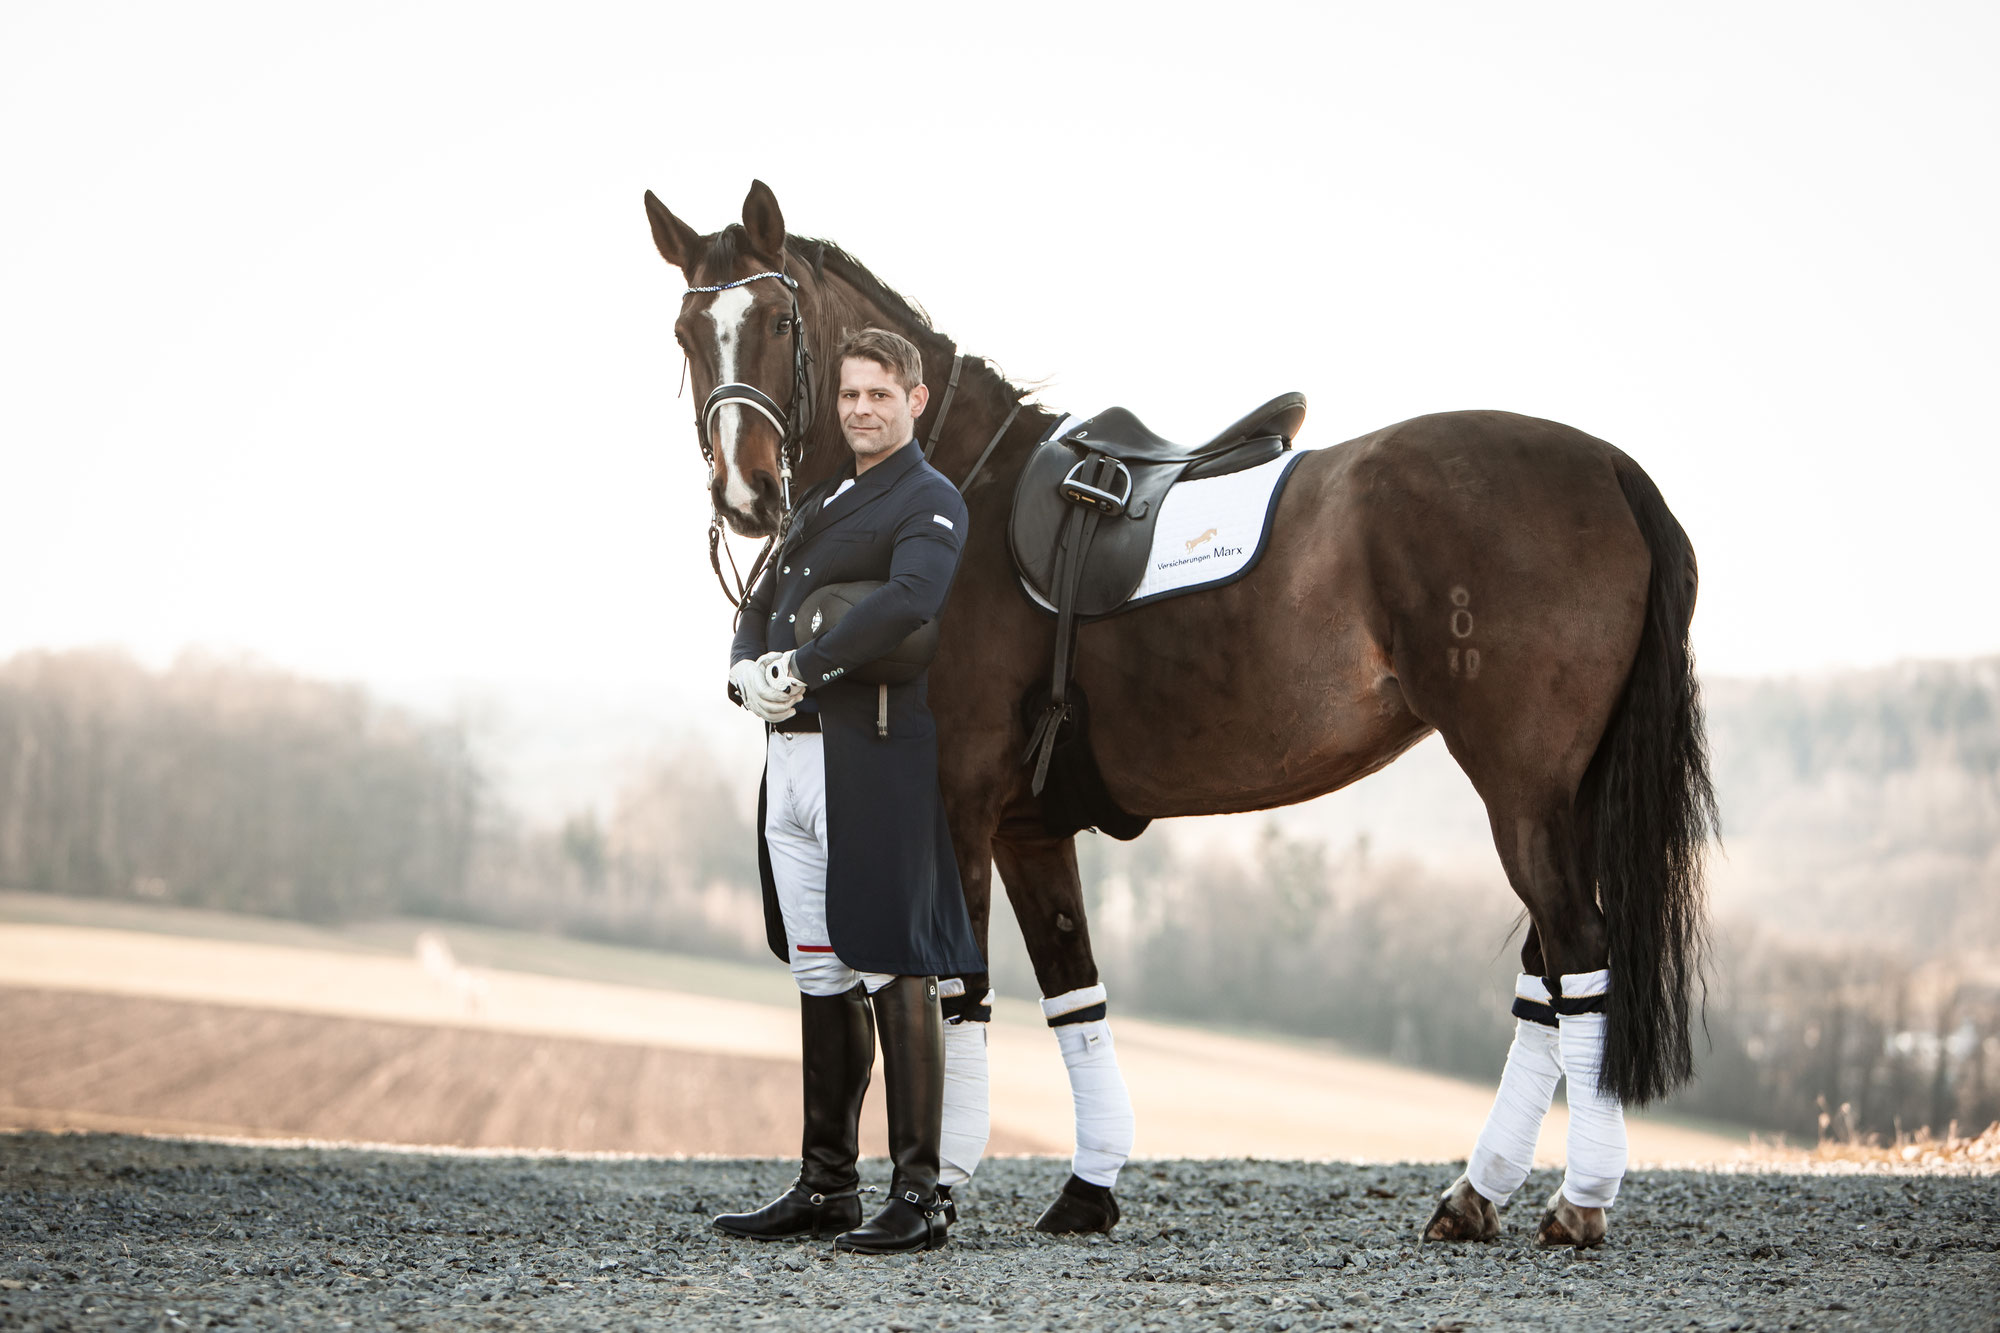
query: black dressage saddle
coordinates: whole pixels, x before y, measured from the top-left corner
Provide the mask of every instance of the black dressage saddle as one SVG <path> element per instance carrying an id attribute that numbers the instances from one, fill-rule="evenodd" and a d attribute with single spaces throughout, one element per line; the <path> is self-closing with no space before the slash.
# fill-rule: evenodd
<path id="1" fill-rule="evenodd" d="M 1036 446 L 1015 491 L 1009 530 L 1011 552 L 1023 581 L 1041 603 L 1058 616 L 1050 700 L 1032 734 L 1027 757 L 1035 759 L 1034 793 L 1041 794 L 1058 728 L 1066 715 L 1066 685 L 1074 656 L 1074 622 L 1110 615 L 1129 599 L 1144 577 L 1162 501 L 1173 485 L 1183 481 L 1226 475 L 1265 463 L 1285 453 L 1304 421 L 1305 395 L 1294 392 L 1275 397 L 1200 446 L 1184 446 L 1157 436 L 1126 408 L 1111 408 Z"/>

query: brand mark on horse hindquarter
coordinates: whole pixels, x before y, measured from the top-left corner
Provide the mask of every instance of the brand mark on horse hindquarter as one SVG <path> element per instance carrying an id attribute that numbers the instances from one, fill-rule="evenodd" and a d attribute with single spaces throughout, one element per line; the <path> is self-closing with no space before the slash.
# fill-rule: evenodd
<path id="1" fill-rule="evenodd" d="M 1451 634 L 1458 639 L 1465 639 L 1474 632 L 1474 619 L 1469 609 L 1470 593 L 1464 586 L 1454 586 L 1448 595 L 1454 607 L 1450 621 Z M 1448 648 L 1448 665 L 1451 676 L 1469 680 L 1477 678 L 1480 670 L 1481 658 L 1480 651 L 1474 647 L 1462 650 L 1455 646 Z"/>

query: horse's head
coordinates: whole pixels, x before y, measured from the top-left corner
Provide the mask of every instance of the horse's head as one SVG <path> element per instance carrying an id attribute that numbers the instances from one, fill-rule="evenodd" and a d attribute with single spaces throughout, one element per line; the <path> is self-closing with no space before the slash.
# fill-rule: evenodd
<path id="1" fill-rule="evenodd" d="M 687 287 L 674 335 L 690 364 L 697 405 L 697 439 L 710 465 L 710 491 L 715 510 L 739 536 L 767 536 L 777 531 L 789 499 L 787 488 L 814 414 L 801 313 L 798 264 L 786 265 L 785 223 L 772 191 L 760 181 L 754 182 L 743 205 L 742 223 L 703 237 L 673 215 L 650 190 L 644 197 L 652 233 L 661 255 L 684 273 Z"/>

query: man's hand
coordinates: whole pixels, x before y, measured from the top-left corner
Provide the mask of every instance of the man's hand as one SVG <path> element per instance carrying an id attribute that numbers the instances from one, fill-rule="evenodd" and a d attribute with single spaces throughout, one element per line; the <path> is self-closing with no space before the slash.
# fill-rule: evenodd
<path id="1" fill-rule="evenodd" d="M 744 708 L 763 721 L 769 723 L 785 720 L 795 713 L 794 700 L 782 692 L 773 692 L 766 683 L 764 670 L 760 662 L 745 658 L 732 665 L 729 678 L 741 699 Z"/>
<path id="2" fill-rule="evenodd" d="M 798 678 L 794 670 L 794 652 L 787 651 L 783 653 L 767 653 L 757 661 L 763 671 L 767 691 L 780 694 L 789 701 L 794 702 L 804 694 L 806 683 Z"/>

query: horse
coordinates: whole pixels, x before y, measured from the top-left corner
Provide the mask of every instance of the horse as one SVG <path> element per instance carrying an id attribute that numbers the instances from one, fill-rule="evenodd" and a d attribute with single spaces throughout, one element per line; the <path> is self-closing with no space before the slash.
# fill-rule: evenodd
<path id="1" fill-rule="evenodd" d="M 1195 549 L 1216 536 L 1218 531 L 1215 527 L 1210 527 L 1199 535 L 1184 542 L 1184 551 L 1191 554 Z"/>
<path id="2" fill-rule="evenodd" d="M 1527 917 L 1522 976 L 1549 983 L 1525 1002 L 1560 1034 L 1598 1032 L 1595 1066 L 1567 1065 L 1573 1108 L 1585 1094 L 1611 1099 L 1612 1115 L 1659 1098 L 1691 1077 L 1690 1005 L 1705 947 L 1704 854 L 1717 814 L 1689 633 L 1698 582 L 1693 547 L 1650 477 L 1618 448 L 1561 423 L 1484 409 L 1426 415 L 1302 454 L 1280 496 L 1266 553 L 1237 581 L 1081 625 L 1073 678 L 1088 691 L 1088 752 L 1129 837 L 1151 819 L 1261 810 L 1311 799 L 1369 776 L 1436 731 L 1486 807 L 1500 864 Z M 1084 1020 L 1110 1059 L 1069 1060 L 1078 1116 L 1078 1163 L 1042 1229 L 1107 1231 L 1118 1216 L 1110 1186 L 1131 1143 L 1131 1107 L 1112 1052 L 1072 837 L 1081 828 L 1036 792 L 1023 758 L 1038 688 L 1046 701 L 1054 621 L 1021 591 L 1007 541 L 1011 500 L 1030 453 L 1061 417 L 934 327 L 927 315 L 834 243 L 790 235 L 773 191 L 753 182 L 737 224 L 699 234 L 647 190 L 644 202 L 656 250 L 687 279 L 674 333 L 694 377 L 697 429 L 716 521 L 749 538 L 777 534 L 796 489 L 832 475 L 846 458 L 830 394 L 814 393 L 814 372 L 852 330 L 893 329 L 919 347 L 933 409 L 916 426 L 934 465 L 963 489 L 971 524 L 930 673 L 943 795 L 967 905 L 985 950 L 996 866 L 1066 1057 Z M 1493 1201 L 1460 1176 L 1421 1231 L 1429 1239 L 1485 1239 L 1498 1231 Z M 1544 1242 L 1590 1244 L 1604 1236 L 1603 1208 L 1556 1192 L 1540 1230 Z M 941 980 L 941 993 L 987 994 L 987 976 Z M 1616 1119 L 1617 1175 L 1623 1175 L 1623 1120 Z"/>

